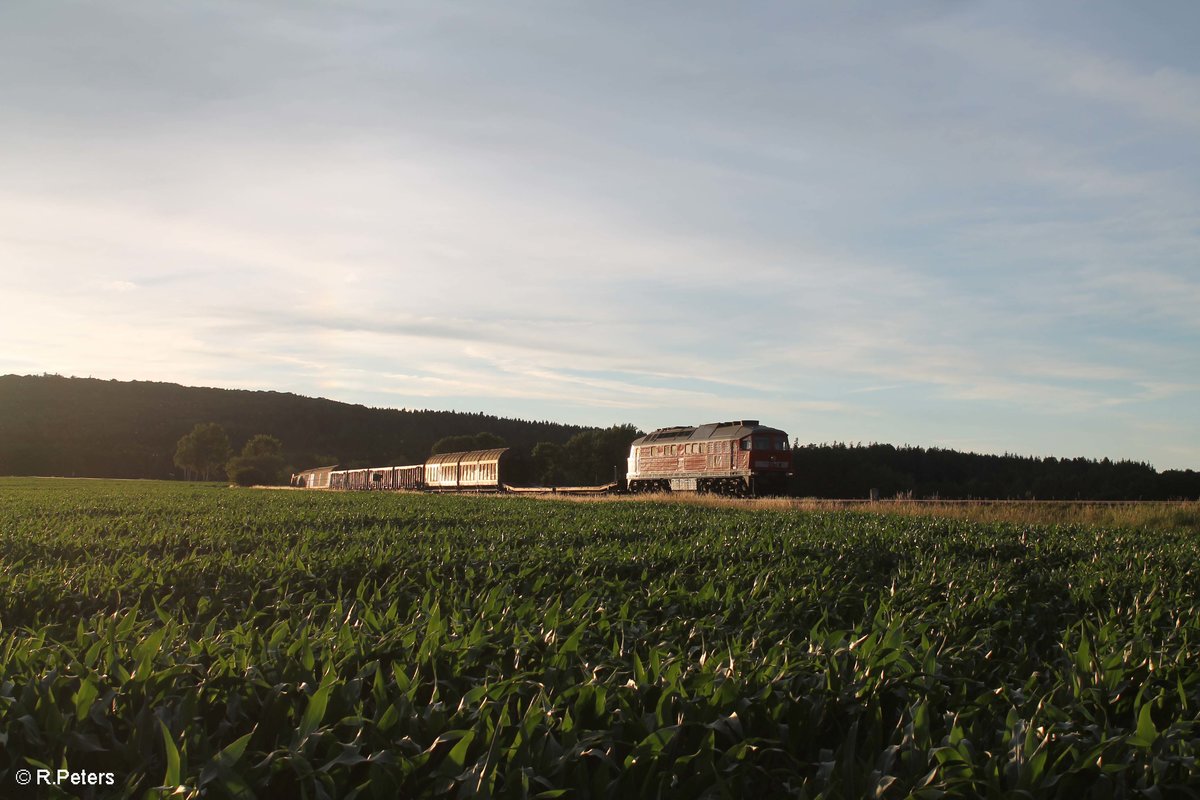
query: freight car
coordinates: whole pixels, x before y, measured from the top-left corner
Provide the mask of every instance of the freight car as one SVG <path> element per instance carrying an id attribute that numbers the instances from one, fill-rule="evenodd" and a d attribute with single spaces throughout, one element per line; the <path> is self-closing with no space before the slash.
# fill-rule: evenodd
<path id="1" fill-rule="evenodd" d="M 291 476 L 291 485 L 303 488 L 330 488 L 332 472 L 337 469 L 336 464 L 308 469 Z"/>
<path id="2" fill-rule="evenodd" d="M 502 488 L 505 469 L 509 462 L 509 447 L 486 450 L 433 455 L 424 465 L 425 473 L 424 488 L 433 491 L 497 491 Z"/>
<path id="3" fill-rule="evenodd" d="M 510 455 L 509 447 L 488 450 L 450 453 L 435 455 L 422 464 L 402 466 L 389 466 L 339 470 L 334 467 L 325 467 L 293 474 L 291 485 L 303 487 L 360 490 L 489 491 L 501 491 L 506 480 L 510 480 L 514 460 Z"/>
<path id="4" fill-rule="evenodd" d="M 781 430 L 760 425 L 758 420 L 742 420 L 692 427 L 662 428 L 632 442 L 628 463 L 627 482 L 630 491 L 691 491 L 741 495 L 780 494 L 785 492 L 792 464 L 787 434 Z"/>
<path id="5" fill-rule="evenodd" d="M 334 470 L 330 473 L 329 488 L 359 490 L 398 490 L 407 489 L 414 490 L 424 488 L 423 475 L 425 465 L 412 465 L 410 466 L 393 466 L 346 470 Z"/>

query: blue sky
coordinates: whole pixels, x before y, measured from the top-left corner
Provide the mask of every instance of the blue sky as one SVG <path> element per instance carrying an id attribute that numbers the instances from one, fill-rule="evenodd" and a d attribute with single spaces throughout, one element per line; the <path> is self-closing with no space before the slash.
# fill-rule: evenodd
<path id="1" fill-rule="evenodd" d="M 62 374 L 288 391 L 371 405 L 469 410 L 585 424 L 650 427 L 752 417 L 783 428 L 803 442 L 880 441 L 990 452 L 1141 459 L 1161 468 L 1200 468 L 1200 48 L 1200 5 L 992 3 L 831 4 L 31 2 L 0 5 L 0 373 Z"/>

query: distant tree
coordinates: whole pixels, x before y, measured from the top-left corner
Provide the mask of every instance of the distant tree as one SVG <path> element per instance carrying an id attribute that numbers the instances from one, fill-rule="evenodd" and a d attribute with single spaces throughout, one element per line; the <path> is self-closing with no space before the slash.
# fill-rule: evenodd
<path id="1" fill-rule="evenodd" d="M 625 474 L 630 445 L 642 433 L 633 425 L 620 425 L 601 430 L 584 431 L 573 436 L 563 445 L 540 441 L 532 451 L 535 477 L 546 485 L 596 485 L 610 482 L 617 476 Z"/>
<path id="2" fill-rule="evenodd" d="M 507 446 L 506 441 L 498 435 L 488 432 L 481 432 L 473 435 L 453 435 L 444 437 L 436 442 L 431 449 L 431 455 L 477 450 L 481 450 L 502 448 Z"/>
<path id="3" fill-rule="evenodd" d="M 178 441 L 173 463 L 184 470 L 185 479 L 199 478 L 206 481 L 211 479 L 230 457 L 231 449 L 227 434 L 221 426 L 215 423 L 200 423 Z"/>
<path id="4" fill-rule="evenodd" d="M 226 469 L 229 480 L 240 486 L 277 484 L 283 482 L 284 461 L 282 453 L 282 443 L 276 437 L 264 434 L 258 434 L 247 441 L 239 455 L 229 459 Z"/>
<path id="5" fill-rule="evenodd" d="M 507 442 L 501 437 L 493 433 L 484 431 L 475 435 L 474 448 L 478 450 L 495 449 L 503 448 L 507 446 Z"/>
<path id="6" fill-rule="evenodd" d="M 473 447 L 474 439 L 474 435 L 453 435 L 444 437 L 433 444 L 430 453 L 432 455 L 438 455 L 444 453 L 448 453 L 471 450 L 476 448 Z"/>
<path id="7" fill-rule="evenodd" d="M 532 454 L 534 478 L 537 483 L 544 486 L 553 486 L 562 485 L 565 479 L 563 446 L 552 442 L 539 442 L 533 447 Z"/>

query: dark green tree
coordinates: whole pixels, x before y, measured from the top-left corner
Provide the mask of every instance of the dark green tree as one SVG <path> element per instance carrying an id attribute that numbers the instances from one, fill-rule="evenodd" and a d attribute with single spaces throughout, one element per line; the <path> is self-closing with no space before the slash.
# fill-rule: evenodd
<path id="1" fill-rule="evenodd" d="M 431 450 L 431 455 L 468 451 L 494 449 L 506 447 L 507 443 L 501 436 L 488 432 L 482 432 L 472 435 L 455 435 L 443 437 L 434 444 Z"/>
<path id="2" fill-rule="evenodd" d="M 633 425 L 620 425 L 601 430 L 590 430 L 576 434 L 563 445 L 546 442 L 537 443 L 532 453 L 535 477 L 547 485 L 555 486 L 570 485 L 600 485 L 617 479 L 625 474 L 630 445 L 642 433 Z"/>
<path id="3" fill-rule="evenodd" d="M 284 461 L 282 453 L 282 443 L 276 437 L 264 434 L 258 434 L 247 441 L 240 454 L 229 460 L 226 466 L 227 475 L 230 481 L 241 486 L 278 484 L 283 482 Z"/>
<path id="4" fill-rule="evenodd" d="M 565 478 L 564 463 L 564 446 L 551 442 L 540 442 L 533 448 L 532 455 L 534 480 L 539 484 L 545 486 L 553 486 L 564 485 Z"/>
<path id="5" fill-rule="evenodd" d="M 230 442 L 224 429 L 216 423 L 197 423 L 191 432 L 180 438 L 177 444 L 174 459 L 174 464 L 184 470 L 185 479 L 193 479 L 210 480 L 227 461 L 231 453 Z"/>

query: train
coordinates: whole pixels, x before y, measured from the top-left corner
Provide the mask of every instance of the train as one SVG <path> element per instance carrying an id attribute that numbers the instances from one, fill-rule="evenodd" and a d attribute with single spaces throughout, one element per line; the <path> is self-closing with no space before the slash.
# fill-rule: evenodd
<path id="1" fill-rule="evenodd" d="M 758 420 L 741 420 L 701 425 L 661 428 L 632 441 L 624 479 L 596 487 L 522 487 L 516 477 L 527 472 L 510 447 L 439 454 L 417 465 L 340 469 L 333 465 L 312 468 L 292 475 L 290 483 L 298 488 L 443 492 L 513 492 L 526 491 L 625 492 L 693 492 L 749 496 L 786 493 L 793 462 L 787 433 L 782 430 L 761 425 Z"/>

